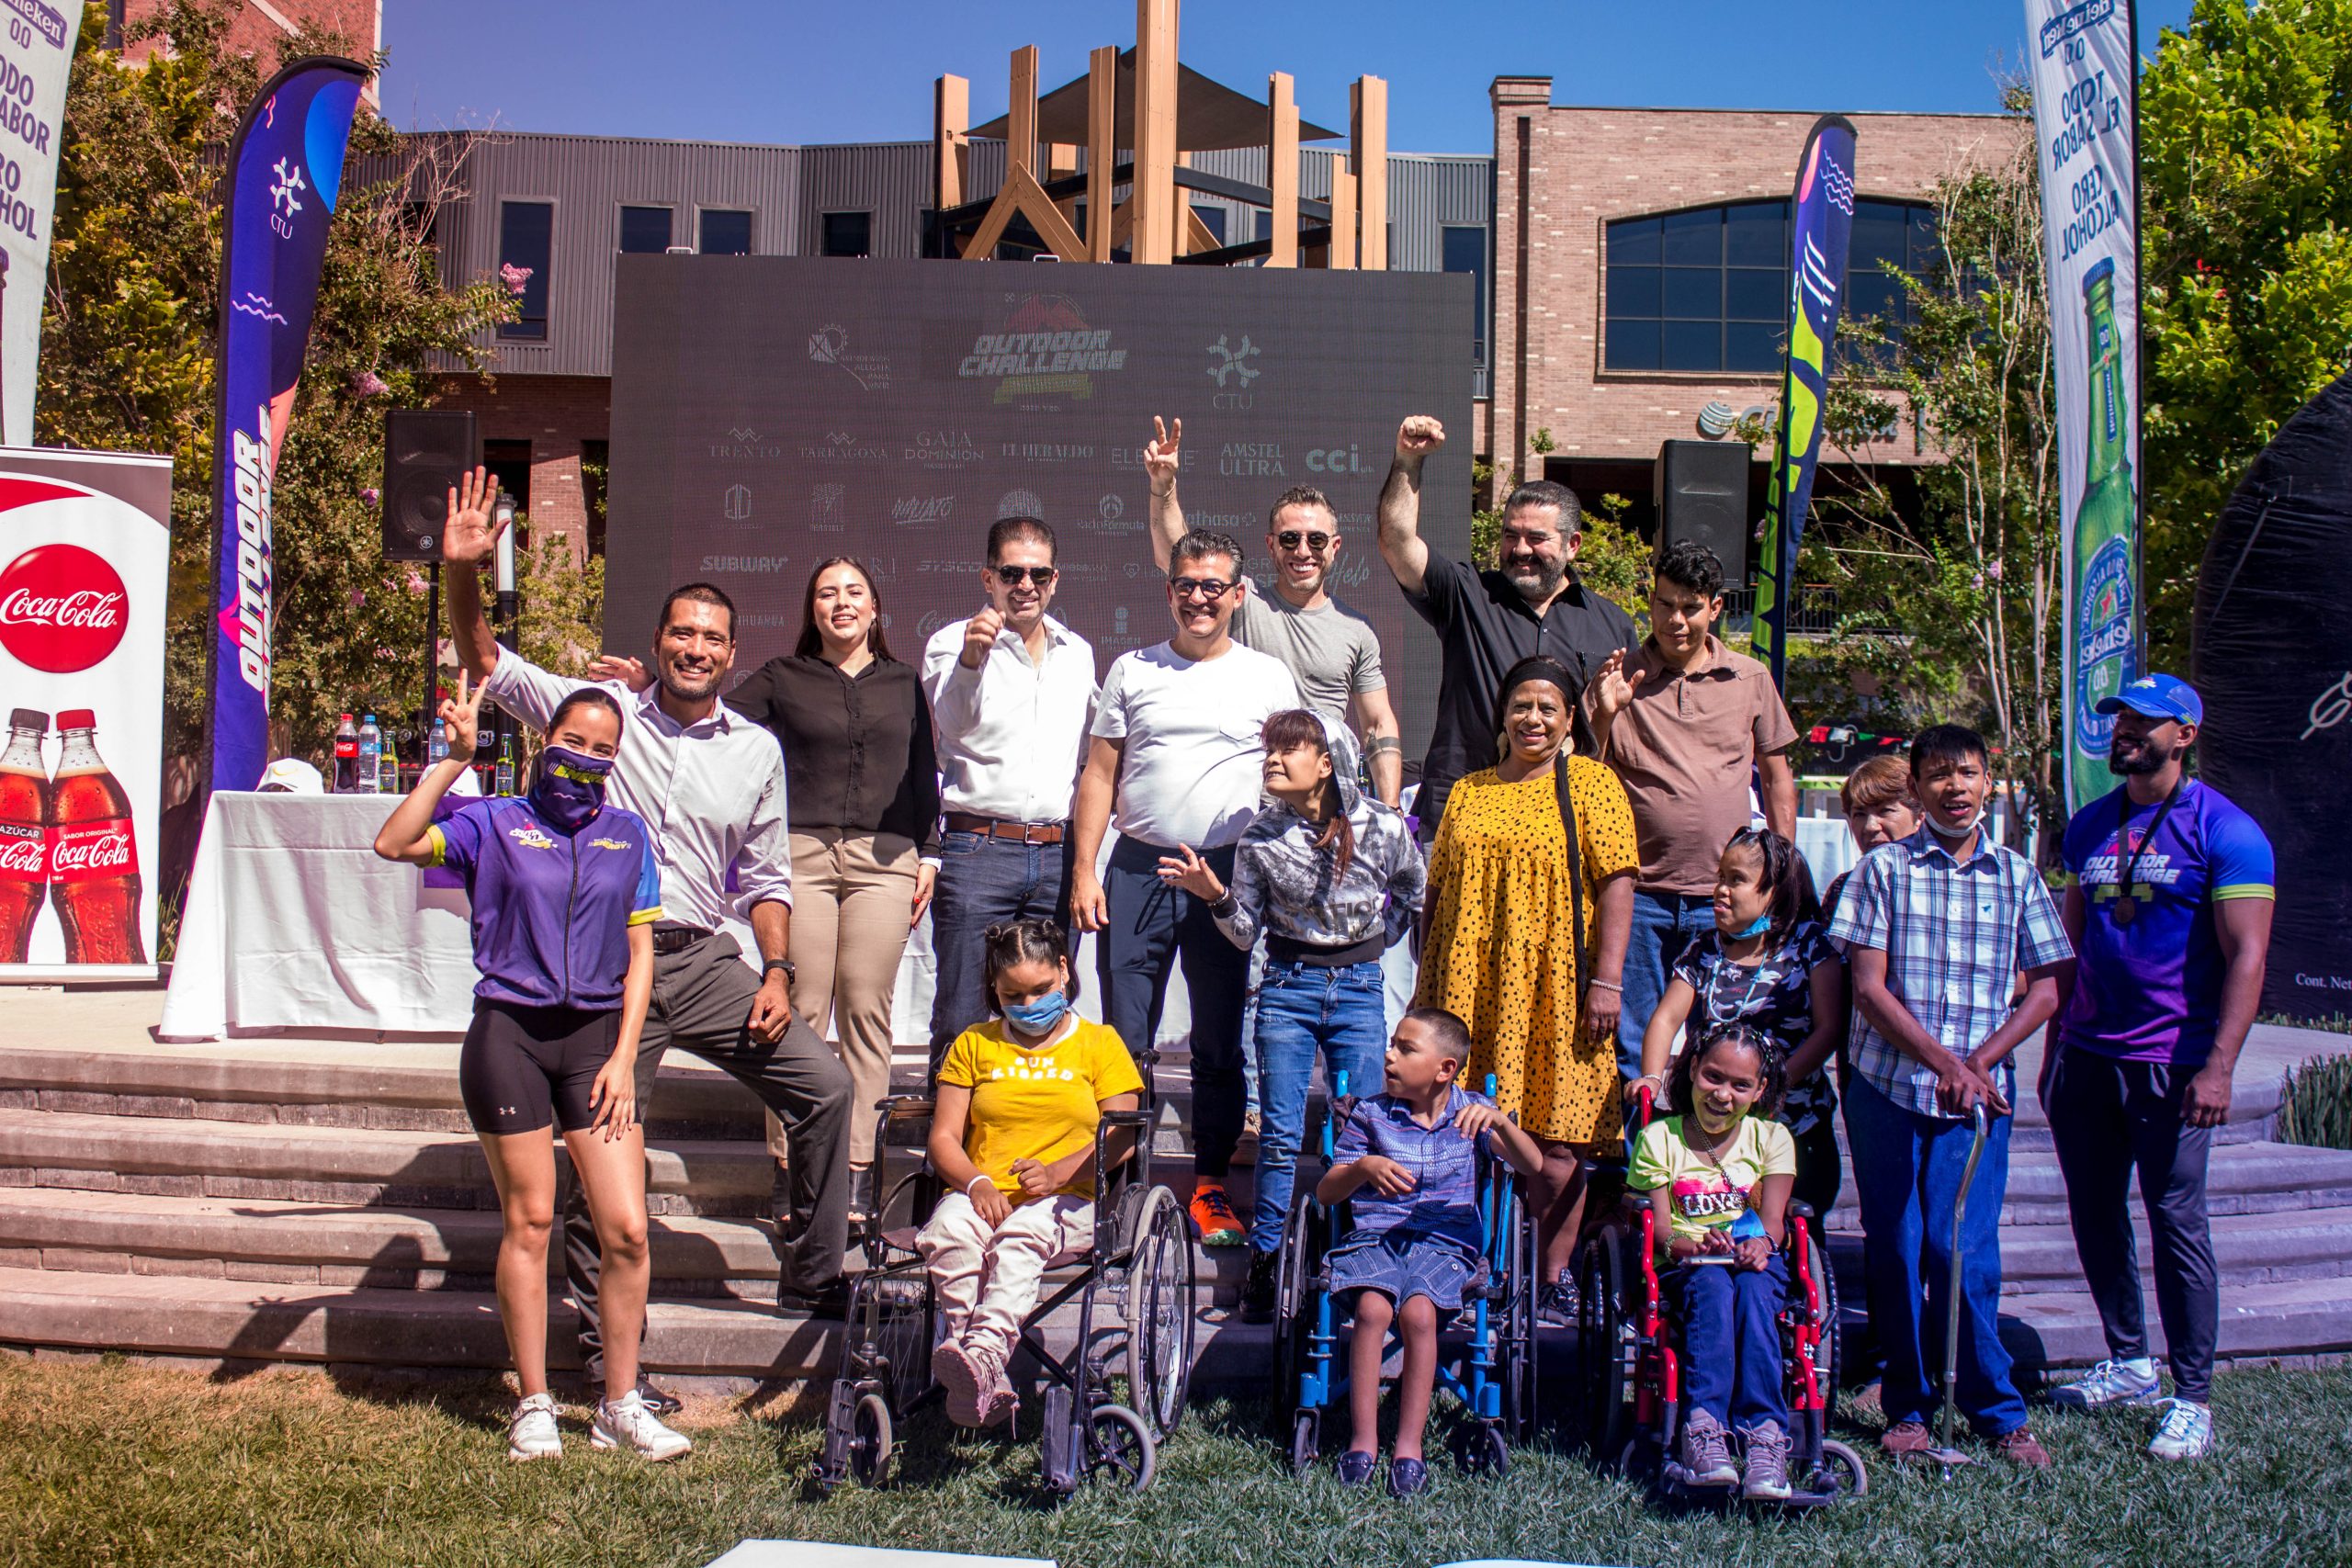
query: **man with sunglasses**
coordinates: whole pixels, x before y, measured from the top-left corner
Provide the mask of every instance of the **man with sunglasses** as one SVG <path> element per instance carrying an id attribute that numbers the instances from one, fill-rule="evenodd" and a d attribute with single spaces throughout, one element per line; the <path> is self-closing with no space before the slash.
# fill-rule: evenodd
<path id="1" fill-rule="evenodd" d="M 1309 706 L 1360 733 L 1374 793 L 1385 805 L 1397 805 L 1403 781 L 1399 724 L 1388 696 L 1377 636 L 1366 618 L 1327 591 L 1341 547 L 1336 512 L 1322 491 L 1304 484 L 1285 491 L 1270 509 L 1267 545 L 1274 562 L 1273 593 L 1262 595 L 1246 587 L 1231 618 L 1231 636 L 1240 645 L 1272 656 L 1288 668 Z M 1155 438 L 1142 452 L 1150 494 L 1150 536 L 1157 566 L 1168 570 L 1171 550 L 1187 530 L 1177 490 L 1182 423 L 1154 418 Z"/>
<path id="2" fill-rule="evenodd" d="M 1000 520 L 989 528 L 981 581 L 989 602 L 967 622 L 944 626 L 928 641 L 922 677 L 931 706 L 942 783 L 943 829 L 931 921 L 937 977 L 929 1035 L 933 1071 L 958 1033 L 989 1015 L 983 986 L 983 936 L 990 925 L 1032 917 L 1063 919 L 1070 890 L 1068 825 L 1098 694 L 1093 652 L 1089 643 L 1047 613 L 1057 582 L 1056 536 L 1043 520 L 1018 516 Z"/>
<path id="3" fill-rule="evenodd" d="M 1173 964 L 1181 955 L 1190 999 L 1196 1184 L 1189 1210 L 1205 1245 L 1239 1247 L 1246 1238 L 1224 1187 L 1243 1125 L 1246 1096 L 1241 1037 L 1248 958 L 1216 927 L 1208 903 L 1162 880 L 1162 865 L 1177 863 L 1180 845 L 1195 851 L 1229 886 L 1236 847 L 1258 810 L 1263 778 L 1262 725 L 1275 713 L 1301 706 L 1297 687 L 1281 661 L 1235 643 L 1228 627 L 1243 593 L 1242 548 L 1227 536 L 1193 530 L 1177 540 L 1170 555 L 1169 602 L 1176 634 L 1164 643 L 1120 655 L 1104 679 L 1076 800 L 1070 849 L 1073 926 L 1099 934 L 1097 954 L 1105 1020 L 1137 1054 L 1153 1045 Z M 1119 837 L 1102 878 L 1094 865 L 1114 810 Z"/>

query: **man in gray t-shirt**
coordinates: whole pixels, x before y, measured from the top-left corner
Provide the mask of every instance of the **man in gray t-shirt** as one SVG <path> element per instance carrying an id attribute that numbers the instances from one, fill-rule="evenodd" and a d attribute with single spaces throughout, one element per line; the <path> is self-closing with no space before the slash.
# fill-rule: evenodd
<path id="1" fill-rule="evenodd" d="M 1327 591 L 1340 546 L 1335 512 L 1326 496 L 1311 487 L 1298 486 L 1283 492 L 1271 510 L 1266 544 L 1275 564 L 1272 592 L 1263 592 L 1252 582 L 1233 615 L 1229 632 L 1236 642 L 1277 659 L 1288 668 L 1306 702 L 1337 722 L 1349 725 L 1363 738 L 1364 755 L 1376 797 L 1391 807 L 1397 805 L 1402 784 L 1401 729 L 1387 694 L 1377 636 L 1367 620 Z M 1187 530 L 1176 489 L 1182 421 L 1168 425 L 1155 418 L 1156 437 L 1143 451 L 1150 495 L 1150 532 L 1155 561 L 1164 573 L 1174 544 Z"/>

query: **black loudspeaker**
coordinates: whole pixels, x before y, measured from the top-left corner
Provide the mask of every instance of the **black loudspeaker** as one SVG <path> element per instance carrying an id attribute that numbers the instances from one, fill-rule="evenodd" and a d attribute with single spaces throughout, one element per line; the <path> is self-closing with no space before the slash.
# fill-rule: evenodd
<path id="1" fill-rule="evenodd" d="M 437 561 L 440 558 L 448 490 L 480 461 L 480 441 L 476 415 L 469 412 L 390 410 L 386 415 L 384 482 L 381 494 L 384 551 L 387 560 Z"/>
<path id="2" fill-rule="evenodd" d="M 1657 547 L 1660 552 L 1674 544 L 1690 539 L 1711 548 L 1723 565 L 1726 589 L 1736 590 L 1747 585 L 1751 521 L 1748 516 L 1750 450 L 1744 443 L 1670 440 L 1662 443 L 1654 467 L 1654 491 L 1657 510 Z"/>

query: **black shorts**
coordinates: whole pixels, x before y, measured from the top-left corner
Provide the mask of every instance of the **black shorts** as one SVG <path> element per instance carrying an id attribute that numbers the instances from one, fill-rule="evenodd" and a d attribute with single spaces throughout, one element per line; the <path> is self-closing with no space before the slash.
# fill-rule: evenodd
<path id="1" fill-rule="evenodd" d="M 477 998 L 472 1021 L 464 1042 L 459 1066 L 460 1091 L 471 1123 L 479 1134 L 509 1134 L 537 1131 L 556 1123 L 567 1131 L 585 1131 L 595 1121 L 591 1100 L 594 1080 L 616 1047 L 620 1012 L 557 1007 L 533 1008 Z"/>

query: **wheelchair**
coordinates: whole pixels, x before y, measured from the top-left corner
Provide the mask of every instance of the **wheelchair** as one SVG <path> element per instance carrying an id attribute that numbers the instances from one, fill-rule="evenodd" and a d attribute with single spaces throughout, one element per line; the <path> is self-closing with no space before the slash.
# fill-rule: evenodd
<path id="1" fill-rule="evenodd" d="M 1682 1418 L 1680 1337 L 1658 1268 L 1655 1212 L 1645 1197 L 1628 1193 L 1621 1208 L 1596 1226 L 1578 1250 L 1579 1370 L 1585 1404 L 1583 1433 L 1593 1458 L 1602 1468 L 1628 1477 L 1653 1476 L 1669 1496 L 1716 1490 L 1688 1487 L 1675 1453 Z M 1789 1274 L 1788 1294 L 1778 1315 L 1790 1426 L 1789 1473 L 1792 1495 L 1777 1506 L 1804 1509 L 1866 1495 L 1869 1478 L 1857 1451 L 1826 1435 L 1827 1416 L 1838 1384 L 1839 1309 L 1834 1272 L 1810 1206 L 1791 1201 L 1781 1253 Z M 1653 1100 L 1645 1089 L 1636 1108 L 1637 1124 L 1647 1124 Z"/>
<path id="2" fill-rule="evenodd" d="M 1194 1340 L 1194 1256 L 1186 1209 L 1169 1188 L 1150 1182 L 1149 1167 L 1155 1101 L 1150 1063 L 1139 1060 L 1146 1085 L 1140 1110 L 1102 1112 L 1093 1145 L 1096 1201 L 1093 1235 L 1081 1258 L 1048 1271 L 1041 1302 L 1023 1319 L 1017 1344 L 1045 1378 L 1040 1438 L 1041 1472 L 1048 1492 L 1064 1497 L 1099 1472 L 1136 1492 L 1151 1484 L 1158 1449 L 1178 1427 L 1186 1405 Z M 900 1094 L 880 1101 L 876 1160 L 912 1149 L 915 1167 L 897 1181 L 858 1236 L 868 1267 L 852 1278 L 841 1367 L 831 1385 L 815 1483 L 826 1494 L 846 1481 L 878 1488 L 891 1480 L 899 1431 L 924 1407 L 944 1402 L 944 1392 L 931 1376 L 931 1357 L 944 1330 L 916 1235 L 943 1193 L 924 1155 L 934 1105 L 930 1096 Z M 1056 1355 L 1045 1338 L 1046 1321 L 1075 1301 L 1078 1335 L 1068 1355 Z M 1117 1167 L 1107 1166 L 1106 1139 L 1122 1129 L 1135 1134 L 1134 1152 Z M 1124 1378 L 1125 1404 L 1114 1399 L 1113 1382 Z"/>
<path id="3" fill-rule="evenodd" d="M 1476 1188 L 1485 1242 L 1481 1262 L 1464 1292 L 1464 1311 L 1441 1328 L 1435 1390 L 1457 1402 L 1470 1420 L 1451 1444 L 1457 1462 L 1465 1471 L 1500 1477 L 1508 1472 L 1510 1447 L 1532 1439 L 1537 1422 L 1535 1305 L 1538 1284 L 1536 1233 L 1522 1179 L 1501 1159 L 1482 1151 L 1477 1159 Z M 1343 1311 L 1331 1294 L 1326 1258 L 1330 1248 L 1352 1229 L 1348 1204 L 1321 1205 L 1303 1161 L 1279 1256 L 1274 1330 L 1274 1438 L 1286 1441 L 1293 1473 L 1304 1473 L 1319 1457 L 1324 1413 L 1346 1398 L 1351 1375 L 1340 1350 Z M 1336 1083 L 1329 1116 L 1310 1134 L 1317 1138 L 1325 1171 L 1332 1162 L 1336 1130 L 1354 1108 L 1342 1073 Z"/>

